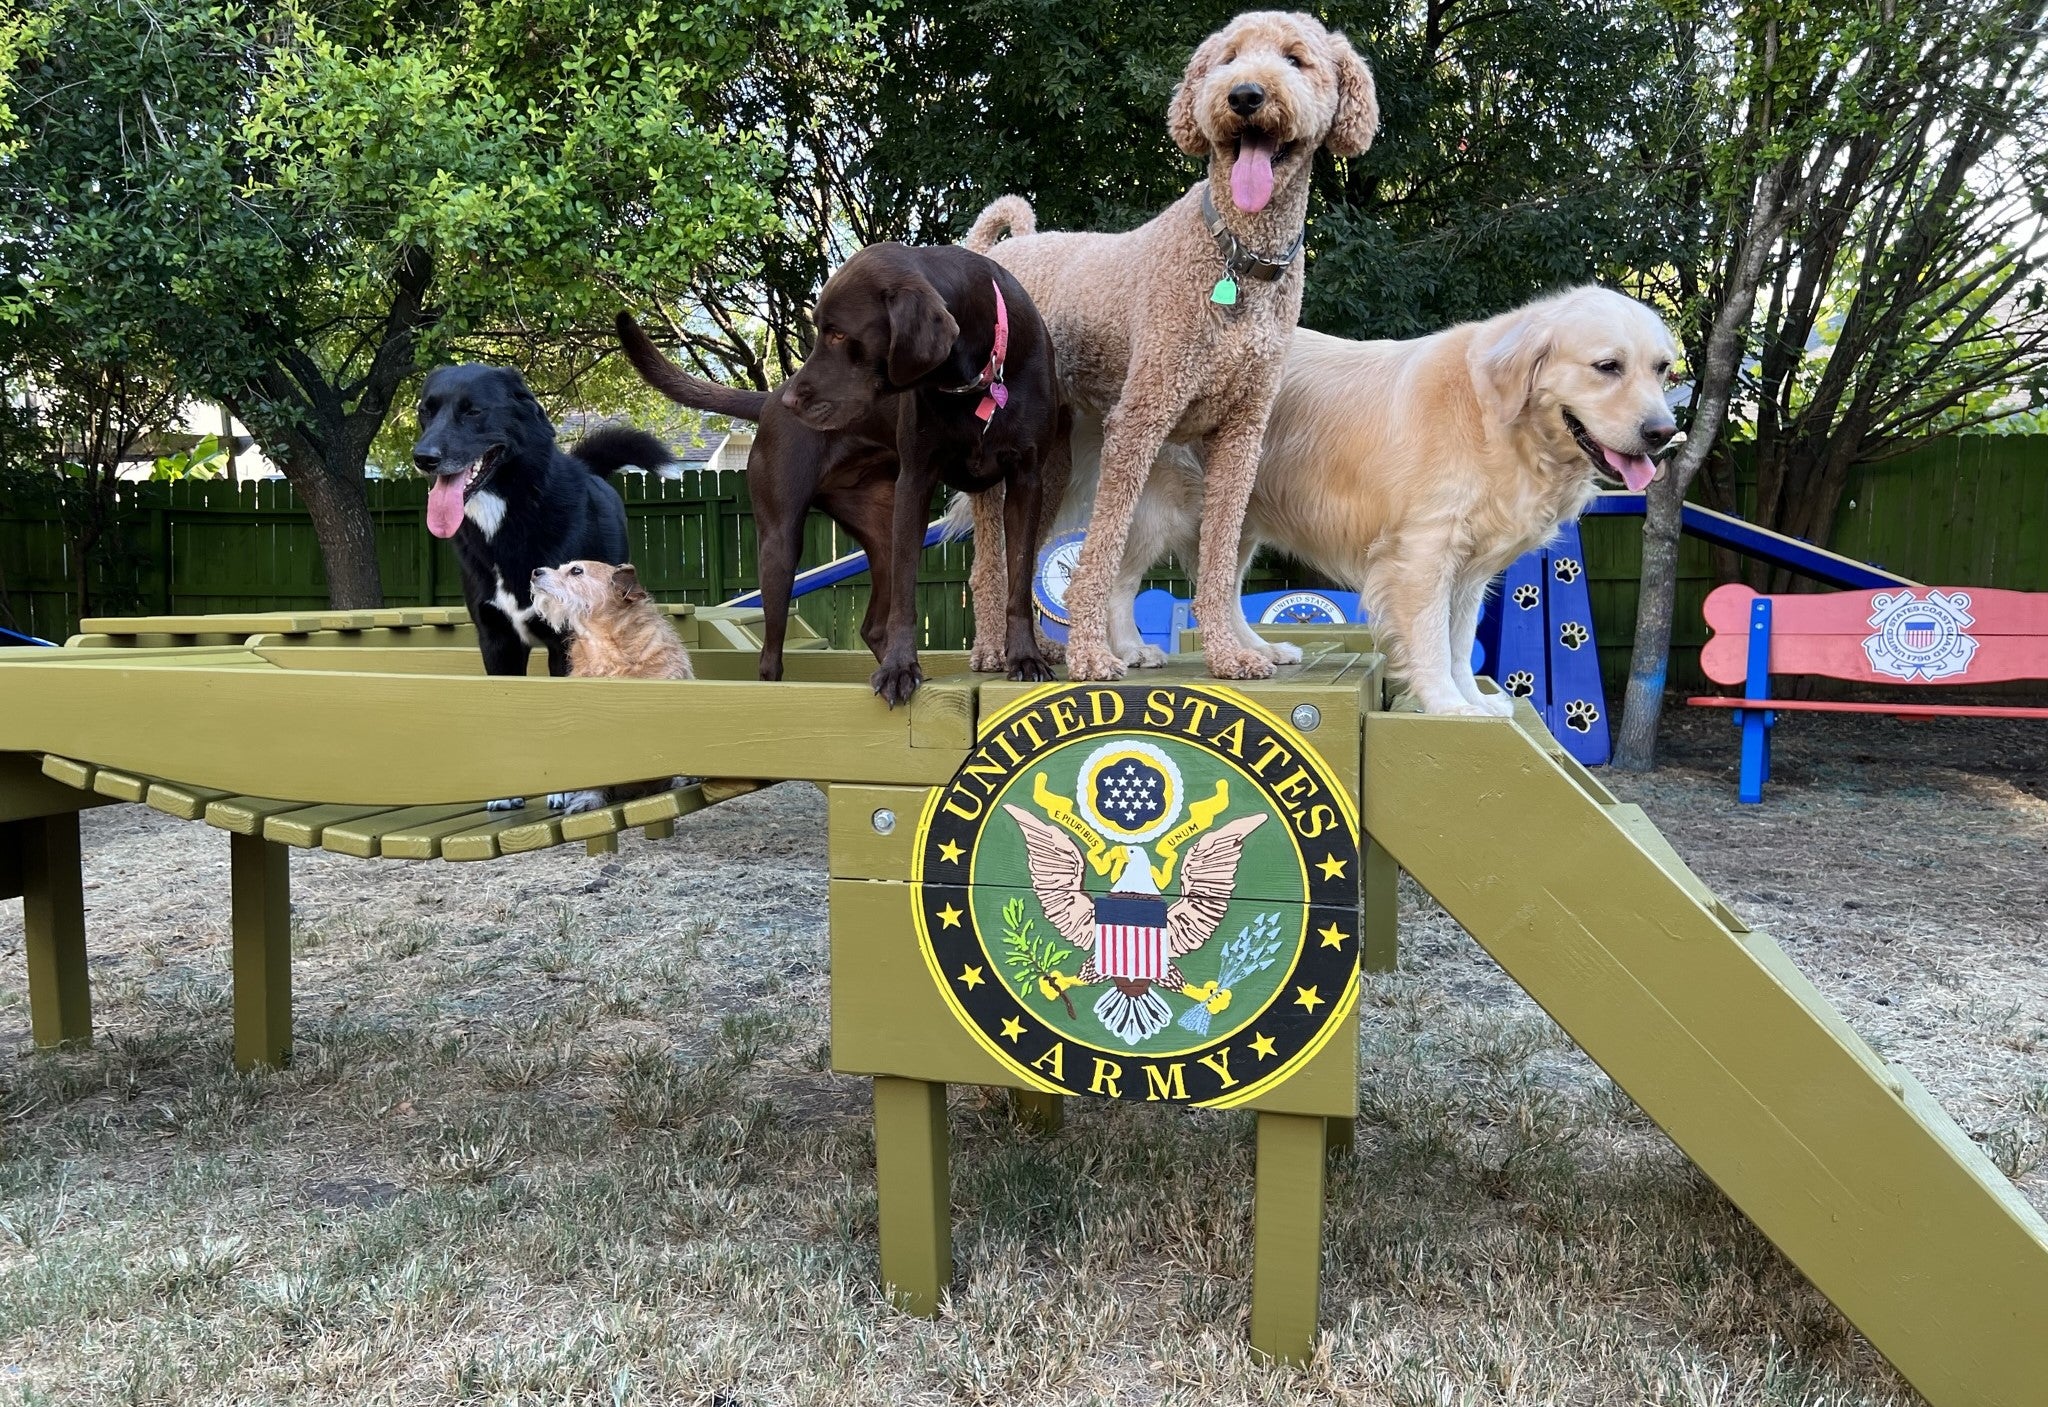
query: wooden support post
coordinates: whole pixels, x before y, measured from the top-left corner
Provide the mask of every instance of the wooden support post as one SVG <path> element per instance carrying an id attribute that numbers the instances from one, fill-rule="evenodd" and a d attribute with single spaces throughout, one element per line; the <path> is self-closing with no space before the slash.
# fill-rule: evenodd
<path id="1" fill-rule="evenodd" d="M 1282 1363 L 1306 1363 L 1313 1355 L 1319 1307 L 1326 1132 L 1323 1118 L 1262 1112 L 1257 1115 L 1257 1143 L 1253 1281 L 1250 1338 L 1254 1350 Z"/>
<path id="2" fill-rule="evenodd" d="M 586 838 L 586 854 L 593 857 L 606 854 L 612 854 L 618 851 L 617 837 L 613 832 Z"/>
<path id="3" fill-rule="evenodd" d="M 289 1061 L 292 1045 L 292 1010 L 288 847 L 256 836 L 231 834 L 231 910 L 234 1046 L 235 1066 L 245 1071 L 261 1065 L 282 1066 Z"/>
<path id="4" fill-rule="evenodd" d="M 643 828 L 644 838 L 650 841 L 671 839 L 675 832 L 675 824 L 673 820 L 662 820 L 647 823 Z"/>
<path id="5" fill-rule="evenodd" d="M 952 1277 L 949 1146 L 944 1084 L 892 1077 L 874 1079 L 875 1130 L 881 1275 L 892 1302 L 908 1313 L 926 1317 L 936 1314 L 940 1295 Z"/>
<path id="6" fill-rule="evenodd" d="M 1398 968 L 1398 864 L 1386 849 L 1366 835 L 1361 846 L 1363 943 L 1361 949 L 1361 967 L 1368 972 L 1391 972 Z"/>
<path id="7" fill-rule="evenodd" d="M 1012 1089 L 1010 1095 L 1012 1116 L 1015 1122 L 1034 1133 L 1043 1136 L 1049 1136 L 1058 1132 L 1063 1124 L 1064 1100 L 1062 1096 L 1044 1092 Z"/>
<path id="8" fill-rule="evenodd" d="M 14 822 L 18 846 L 33 1039 L 38 1046 L 49 1047 L 67 1043 L 91 1043 L 91 1001 L 86 957 L 79 821 L 75 811 Z"/>
<path id="9" fill-rule="evenodd" d="M 1349 1157 L 1355 1149 L 1355 1119 L 1331 1117 L 1325 1119 L 1325 1145 L 1327 1157 Z"/>

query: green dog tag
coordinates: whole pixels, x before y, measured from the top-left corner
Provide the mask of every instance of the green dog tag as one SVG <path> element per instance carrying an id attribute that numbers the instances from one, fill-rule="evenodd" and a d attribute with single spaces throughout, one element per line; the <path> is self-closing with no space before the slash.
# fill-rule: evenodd
<path id="1" fill-rule="evenodd" d="M 1238 291 L 1236 281 L 1227 275 L 1216 283 L 1212 291 L 1212 302 L 1219 305 L 1230 306 L 1236 304 Z"/>

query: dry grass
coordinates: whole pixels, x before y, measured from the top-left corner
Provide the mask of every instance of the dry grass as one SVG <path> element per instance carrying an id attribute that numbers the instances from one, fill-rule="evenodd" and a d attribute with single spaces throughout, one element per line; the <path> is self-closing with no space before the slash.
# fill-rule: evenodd
<path id="1" fill-rule="evenodd" d="M 99 1045 L 84 1053 L 28 1053 L 17 903 L 0 906 L 0 1039 L 21 1052 L 0 1078 L 0 1402 L 423 1403 L 1331 1403 L 1426 1407 L 1496 1404 L 1867 1407 L 1918 1399 L 1453 924 L 1411 888 L 1405 969 L 1368 987 L 1358 1152 L 1332 1172 L 1321 1351 L 1306 1370 L 1264 1368 L 1245 1352 L 1251 1118 L 1078 1102 L 1059 1136 L 1034 1141 L 971 1090 L 954 1100 L 957 1282 L 936 1323 L 898 1316 L 877 1297 L 872 1163 L 863 1083 L 826 1072 L 822 799 L 789 785 L 730 803 L 603 863 L 566 851 L 473 868 L 296 857 L 299 1056 L 289 1071 L 238 1078 L 228 1066 L 224 837 L 125 807 L 86 818 Z M 1926 761 L 1791 778 L 1767 808 L 1738 810 L 1723 775 L 1733 739 L 1680 727 L 1676 770 L 1626 786 L 1741 911 L 1772 928 L 1856 1025 L 1924 1079 L 2043 1205 L 2048 1049 L 2035 913 L 2011 875 L 2040 865 L 2048 817 L 2035 788 Z"/>

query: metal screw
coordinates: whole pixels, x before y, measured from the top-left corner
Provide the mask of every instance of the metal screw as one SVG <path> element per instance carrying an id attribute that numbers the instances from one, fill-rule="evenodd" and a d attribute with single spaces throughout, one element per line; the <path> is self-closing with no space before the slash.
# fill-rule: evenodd
<path id="1" fill-rule="evenodd" d="M 1311 731 L 1317 728 L 1320 722 L 1320 711 L 1314 704 L 1302 703 L 1295 706 L 1290 715 L 1291 720 L 1295 727 L 1302 731 Z"/>
<path id="2" fill-rule="evenodd" d="M 883 808 L 877 810 L 872 814 L 871 821 L 872 827 L 878 834 L 887 835 L 892 833 L 896 824 L 896 816 L 892 809 Z"/>

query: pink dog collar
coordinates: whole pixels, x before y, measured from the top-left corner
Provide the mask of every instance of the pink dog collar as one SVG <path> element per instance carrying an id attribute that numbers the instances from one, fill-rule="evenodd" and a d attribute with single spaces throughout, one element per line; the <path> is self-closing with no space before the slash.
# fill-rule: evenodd
<path id="1" fill-rule="evenodd" d="M 974 413 L 987 427 L 997 410 L 1007 406 L 1008 392 L 1003 380 L 1009 330 L 1006 303 L 999 285 L 992 280 L 996 305 L 996 317 L 992 352 L 988 363 L 976 380 L 961 386 L 947 389 L 952 393 L 965 393 L 985 389 L 986 393 Z"/>

